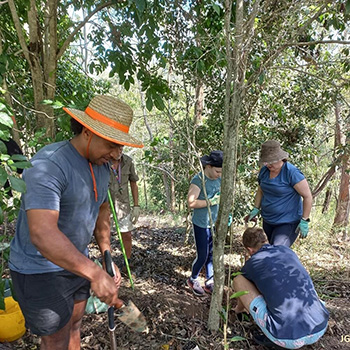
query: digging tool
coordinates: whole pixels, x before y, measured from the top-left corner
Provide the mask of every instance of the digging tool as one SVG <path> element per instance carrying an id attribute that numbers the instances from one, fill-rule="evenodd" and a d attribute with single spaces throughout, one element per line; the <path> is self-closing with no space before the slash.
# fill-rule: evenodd
<path id="1" fill-rule="evenodd" d="M 133 330 L 137 332 L 147 332 L 148 330 L 147 323 L 145 317 L 135 305 L 131 300 L 126 305 L 122 300 L 122 306 L 117 308 L 118 312 L 117 315 L 118 319 L 129 327 Z M 108 321 L 110 334 L 111 348 L 112 350 L 116 350 L 115 328 L 114 315 L 114 306 L 110 306 L 108 309 Z M 110 251 L 106 250 L 104 253 L 104 260 L 106 268 L 107 273 L 112 277 L 114 277 L 115 273 L 111 255 Z"/>
<path id="2" fill-rule="evenodd" d="M 117 347 L 115 335 L 115 331 L 114 312 L 114 306 L 109 306 L 108 311 L 108 321 L 110 340 L 111 346 L 111 350 L 117 350 Z M 110 252 L 107 249 L 104 253 L 104 259 L 107 273 L 112 277 L 114 277 L 115 273 L 114 269 Z"/>
<path id="3" fill-rule="evenodd" d="M 108 192 L 108 196 L 109 202 L 112 212 L 115 224 L 116 230 L 118 234 L 119 239 L 126 266 L 129 279 L 130 281 L 131 287 L 134 291 L 134 285 L 131 273 L 129 266 L 128 260 L 123 242 L 122 236 L 120 231 L 117 217 L 113 200 L 109 189 Z"/>

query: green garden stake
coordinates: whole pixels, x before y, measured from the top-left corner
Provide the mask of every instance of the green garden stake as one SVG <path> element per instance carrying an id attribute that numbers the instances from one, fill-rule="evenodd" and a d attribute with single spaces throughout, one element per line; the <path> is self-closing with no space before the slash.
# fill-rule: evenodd
<path id="1" fill-rule="evenodd" d="M 134 285 L 131 273 L 129 266 L 128 260 L 126 254 L 125 248 L 123 242 L 122 236 L 120 231 L 117 217 L 114 205 L 110 191 L 109 189 L 108 192 L 108 196 L 109 202 L 112 212 L 115 224 L 116 230 L 117 231 L 120 242 L 121 248 L 124 258 L 127 270 L 128 275 L 132 289 L 134 290 Z"/>

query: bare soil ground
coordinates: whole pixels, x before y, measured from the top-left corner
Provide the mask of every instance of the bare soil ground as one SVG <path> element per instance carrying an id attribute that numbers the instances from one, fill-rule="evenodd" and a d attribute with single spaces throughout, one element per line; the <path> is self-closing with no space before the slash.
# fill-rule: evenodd
<path id="1" fill-rule="evenodd" d="M 116 319 L 117 325 L 116 331 L 118 350 L 155 349 L 163 350 L 224 349 L 222 332 L 212 333 L 207 330 L 207 324 L 210 302 L 210 295 L 200 298 L 192 294 L 185 282 L 190 273 L 192 261 L 195 256 L 194 244 L 191 235 L 186 242 L 186 227 L 172 226 L 171 220 L 161 222 L 147 217 L 143 217 L 133 235 L 134 248 L 133 249 L 132 272 L 135 276 L 135 289 L 131 290 L 129 281 L 124 277 L 120 293 L 121 298 L 132 300 L 142 311 L 148 320 L 149 334 L 134 333 Z M 308 247 L 303 243 L 297 250 L 299 254 L 303 254 L 304 262 L 310 272 L 320 296 L 324 299 L 331 314 L 331 318 L 327 332 L 319 342 L 311 346 L 307 346 L 301 349 L 317 350 L 350 349 L 350 336 L 349 263 L 346 247 L 343 243 L 331 244 L 326 253 Z M 85 315 L 83 320 L 81 349 L 98 350 L 110 349 L 110 344 L 107 317 L 106 313 Z M 243 341 L 231 342 L 228 349 L 244 349 L 263 350 L 263 346 L 255 345 L 251 335 L 257 328 L 250 319 L 239 321 L 233 311 L 228 312 L 228 339 L 238 335 L 244 337 Z M 40 349 L 39 339 L 28 331 L 22 338 L 14 342 L 0 344 L 0 350 L 11 349 Z M 240 269 L 242 260 L 240 238 L 240 230 L 234 237 L 232 254 L 228 251 L 225 257 L 225 266 L 230 268 L 232 272 Z M 113 240 L 114 254 L 115 263 L 120 264 L 121 258 L 118 240 Z M 96 246 L 93 242 L 90 247 L 92 257 L 100 257 Z"/>

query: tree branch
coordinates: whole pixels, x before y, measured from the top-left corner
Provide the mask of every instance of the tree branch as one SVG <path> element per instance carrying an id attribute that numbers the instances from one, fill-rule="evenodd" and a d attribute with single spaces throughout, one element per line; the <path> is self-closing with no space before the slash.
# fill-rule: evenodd
<path id="1" fill-rule="evenodd" d="M 20 23 L 19 17 L 17 13 L 16 7 L 14 3 L 14 0 L 8 0 L 8 2 L 16 30 L 20 45 L 23 51 L 23 53 L 29 65 L 32 67 L 29 51 L 27 45 L 26 39 L 22 30 L 21 21 Z"/>
<path id="2" fill-rule="evenodd" d="M 275 58 L 288 47 L 292 46 L 291 43 L 284 43 L 279 47 L 277 47 L 276 51 L 271 54 L 261 66 L 260 66 L 258 71 L 250 77 L 247 83 L 247 87 L 255 81 L 260 75 L 263 70 L 270 66 Z M 329 3 L 332 3 L 332 0 L 326 0 L 324 4 L 320 7 L 318 11 L 302 25 L 298 28 L 294 36 L 296 38 L 314 21 L 320 16 Z"/>
<path id="3" fill-rule="evenodd" d="M 324 175 L 316 186 L 314 190 L 312 190 L 312 197 L 314 198 L 322 191 L 329 181 L 336 171 L 336 163 L 335 161 L 329 170 Z"/>
<path id="4" fill-rule="evenodd" d="M 269 69 L 284 70 L 292 70 L 299 73 L 310 76 L 316 80 L 318 80 L 331 86 L 338 90 L 340 90 L 342 85 L 349 83 L 346 80 L 343 84 L 339 85 L 338 85 L 332 81 L 335 79 L 331 80 L 333 78 L 328 79 L 322 78 L 324 77 L 320 74 L 313 74 L 304 70 L 291 66 L 275 66 L 277 67 L 272 67 Z M 340 98 L 349 108 L 350 106 L 350 105 L 346 98 L 342 95 L 344 94 L 339 93 Z"/>
<path id="5" fill-rule="evenodd" d="M 91 17 L 104 8 L 111 6 L 113 3 L 113 1 L 108 1 L 108 2 L 98 5 L 92 12 L 88 14 L 86 18 L 78 24 L 78 25 L 67 38 L 60 49 L 57 56 L 57 60 L 61 59 L 60 58 L 73 40 L 76 35 L 85 24 L 89 21 Z M 8 1 L 12 1 L 14 0 L 10 0 Z"/>
<path id="6" fill-rule="evenodd" d="M 323 11 L 328 5 L 329 4 L 333 2 L 333 0 L 325 0 L 325 2 L 314 15 L 315 16 L 310 17 L 306 22 L 297 29 L 297 34 L 298 34 L 302 33 L 305 29 L 306 28 L 310 25 L 321 15 Z"/>
<path id="7" fill-rule="evenodd" d="M 318 44 L 335 44 L 346 45 L 350 45 L 350 41 L 334 40 L 315 40 L 317 41 L 300 42 L 290 43 L 285 45 L 290 46 L 310 46 Z"/>

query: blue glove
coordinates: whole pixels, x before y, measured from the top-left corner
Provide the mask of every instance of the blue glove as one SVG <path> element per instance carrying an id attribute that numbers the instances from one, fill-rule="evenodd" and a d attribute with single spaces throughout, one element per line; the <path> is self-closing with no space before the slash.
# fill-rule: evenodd
<path id="1" fill-rule="evenodd" d="M 220 192 L 217 192 L 213 197 L 209 199 L 210 204 L 211 206 L 218 205 L 220 201 Z"/>
<path id="2" fill-rule="evenodd" d="M 233 217 L 231 213 L 230 212 L 228 219 L 228 227 L 230 227 L 233 221 Z"/>
<path id="3" fill-rule="evenodd" d="M 301 219 L 299 224 L 297 228 L 297 232 L 300 232 L 300 238 L 306 238 L 308 234 L 309 230 L 309 221 L 307 220 Z"/>
<path id="4" fill-rule="evenodd" d="M 250 221 L 254 218 L 260 213 L 260 209 L 259 209 L 255 207 L 251 210 L 251 211 L 248 216 L 248 220 L 246 221 Z"/>

